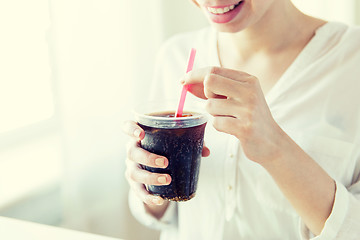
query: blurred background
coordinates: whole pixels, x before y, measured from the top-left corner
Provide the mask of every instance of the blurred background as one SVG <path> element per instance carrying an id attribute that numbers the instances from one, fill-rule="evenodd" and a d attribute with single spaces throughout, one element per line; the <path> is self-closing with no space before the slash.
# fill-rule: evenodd
<path id="1" fill-rule="evenodd" d="M 149 88 L 155 55 L 162 43 L 173 34 L 207 26 L 207 22 L 200 11 L 189 0 L 156 0 L 148 1 L 102 0 L 0 0 L 0 215 L 126 239 L 158 239 L 158 232 L 143 227 L 130 215 L 127 202 L 128 187 L 124 175 L 125 146 L 127 139 L 120 131 L 123 120 L 130 119 L 132 106 L 142 101 Z M 295 0 L 295 4 L 306 13 L 329 20 L 344 22 L 350 24 L 360 24 L 360 0 Z"/>

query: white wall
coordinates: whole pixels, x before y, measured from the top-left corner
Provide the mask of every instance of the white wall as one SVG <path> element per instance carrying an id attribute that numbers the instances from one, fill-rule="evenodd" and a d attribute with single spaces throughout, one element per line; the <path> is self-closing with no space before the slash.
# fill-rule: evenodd
<path id="1" fill-rule="evenodd" d="M 52 16 L 52 42 L 54 77 L 57 84 L 57 94 L 60 105 L 64 151 L 64 170 L 65 168 L 63 195 L 65 227 L 107 235 L 131 239 L 142 238 L 152 234 L 144 228 L 139 231 L 131 231 L 132 226 L 140 227 L 130 215 L 127 206 L 127 197 L 128 187 L 124 177 L 125 144 L 127 140 L 121 130 L 121 125 L 124 119 L 129 118 L 129 112 L 134 91 L 136 72 L 151 73 L 151 59 L 160 43 L 157 35 L 152 33 L 159 25 L 156 18 L 151 18 L 150 13 L 156 14 L 157 10 L 148 3 L 141 4 L 128 1 L 109 0 L 105 1 L 99 0 L 90 1 L 84 0 L 52 0 L 51 4 Z M 140 13 L 140 18 L 136 19 Z"/>
<path id="2" fill-rule="evenodd" d="M 334 0 L 292 0 L 295 5 L 305 13 L 317 17 L 325 19 L 331 21 L 338 21 L 350 24 L 360 23 L 356 21 L 360 13 L 356 6 L 359 5 L 358 0 L 340 0 L 342 1 Z"/>

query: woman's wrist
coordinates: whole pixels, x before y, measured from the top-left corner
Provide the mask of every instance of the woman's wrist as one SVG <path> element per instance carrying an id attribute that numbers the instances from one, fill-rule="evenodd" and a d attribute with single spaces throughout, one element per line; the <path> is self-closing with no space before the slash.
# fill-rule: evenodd
<path id="1" fill-rule="evenodd" d="M 290 137 L 275 123 L 274 124 L 275 126 L 266 130 L 259 136 L 250 141 L 246 141 L 252 144 L 247 144 L 242 142 L 243 139 L 239 139 L 242 144 L 243 149 L 246 156 L 251 160 L 257 163 L 265 168 L 269 168 L 273 166 L 281 164 L 282 161 L 287 161 L 289 155 L 293 154 L 293 145 L 294 143 Z"/>
<path id="2" fill-rule="evenodd" d="M 271 145 L 272 149 L 267 151 L 273 153 L 268 155 L 270 156 L 266 159 L 266 160 L 259 163 L 262 166 L 269 171 L 272 168 L 281 166 L 285 164 L 289 164 L 289 160 L 290 161 L 297 157 L 300 153 L 298 151 L 303 152 L 295 142 L 279 127 L 279 129 L 276 133 L 274 138 L 274 142 Z"/>

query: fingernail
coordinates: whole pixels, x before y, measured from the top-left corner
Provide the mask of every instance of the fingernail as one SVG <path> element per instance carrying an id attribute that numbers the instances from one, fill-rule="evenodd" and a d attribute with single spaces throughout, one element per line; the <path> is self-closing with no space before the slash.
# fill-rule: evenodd
<path id="1" fill-rule="evenodd" d="M 167 180 L 166 178 L 167 177 L 161 176 L 157 179 L 159 183 L 164 184 L 168 181 Z"/>
<path id="2" fill-rule="evenodd" d="M 136 137 L 140 137 L 141 131 L 142 130 L 136 129 L 134 131 L 134 136 Z"/>
<path id="3" fill-rule="evenodd" d="M 161 199 L 158 197 L 154 197 L 152 200 L 153 203 L 157 205 L 161 205 L 162 203 L 162 199 Z"/>
<path id="4" fill-rule="evenodd" d="M 155 164 L 158 166 L 162 166 L 161 167 L 165 165 L 165 160 L 163 158 L 159 158 L 155 160 Z"/>

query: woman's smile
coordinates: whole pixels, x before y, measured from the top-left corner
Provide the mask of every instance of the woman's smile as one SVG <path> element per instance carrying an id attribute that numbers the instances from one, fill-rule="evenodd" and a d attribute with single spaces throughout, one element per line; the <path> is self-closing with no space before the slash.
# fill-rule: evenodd
<path id="1" fill-rule="evenodd" d="M 211 20 L 216 23 L 220 23 L 221 24 L 230 22 L 231 20 L 235 18 L 240 11 L 244 2 L 244 0 L 242 0 L 232 4 L 227 5 L 217 6 L 204 6 L 204 7 L 207 11 Z"/>
<path id="2" fill-rule="evenodd" d="M 239 5 L 242 1 L 239 1 L 238 3 L 230 5 L 224 6 L 225 7 L 221 6 L 207 7 L 208 11 L 214 14 L 223 14 L 231 11 Z"/>

